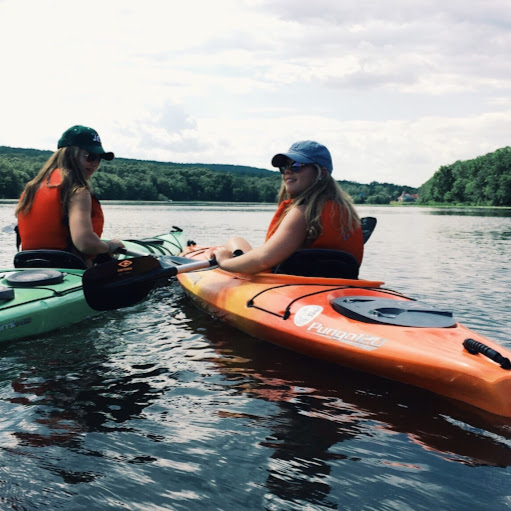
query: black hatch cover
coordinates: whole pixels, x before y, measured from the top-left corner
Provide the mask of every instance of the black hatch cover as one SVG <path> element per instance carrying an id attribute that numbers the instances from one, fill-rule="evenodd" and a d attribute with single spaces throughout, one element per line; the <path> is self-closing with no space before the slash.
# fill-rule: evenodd
<path id="1" fill-rule="evenodd" d="M 24 270 L 13 273 L 7 276 L 5 279 L 8 284 L 13 287 L 33 287 L 37 286 L 58 284 L 62 282 L 64 278 L 64 274 L 59 271 L 48 269 L 39 269 L 37 270 Z"/>
<path id="2" fill-rule="evenodd" d="M 441 310 L 419 301 L 411 300 L 400 300 L 384 298 L 375 298 L 368 296 L 350 296 L 332 300 L 331 305 L 338 312 L 345 316 L 362 322 L 412 327 L 424 327 L 443 328 L 455 326 L 456 322 L 451 312 Z"/>

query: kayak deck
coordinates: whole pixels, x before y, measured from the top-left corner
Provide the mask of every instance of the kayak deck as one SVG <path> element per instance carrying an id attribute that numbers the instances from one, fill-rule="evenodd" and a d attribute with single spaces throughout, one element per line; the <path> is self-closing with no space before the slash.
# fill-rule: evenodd
<path id="1" fill-rule="evenodd" d="M 83 270 L 66 270 L 61 283 L 48 286 L 43 284 L 32 287 L 22 288 L 13 287 L 8 281 L 9 277 L 20 273 L 28 275 L 28 271 L 21 271 L 17 269 L 0 270 L 2 277 L 0 281 L 0 287 L 13 289 L 14 295 L 12 299 L 0 303 L 0 341 L 4 341 L 32 336 L 71 324 L 96 314 L 85 302 L 81 285 Z"/>

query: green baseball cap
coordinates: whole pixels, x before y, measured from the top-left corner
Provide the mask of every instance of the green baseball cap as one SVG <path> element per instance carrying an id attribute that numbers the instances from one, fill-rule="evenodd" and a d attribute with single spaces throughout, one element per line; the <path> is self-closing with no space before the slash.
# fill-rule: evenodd
<path id="1" fill-rule="evenodd" d="M 91 128 L 79 125 L 75 125 L 64 132 L 63 134 L 58 142 L 58 149 L 71 146 L 77 146 L 91 153 L 99 155 L 102 159 L 111 160 L 115 157 L 113 152 L 105 152 L 101 144 L 101 140 L 97 132 Z"/>

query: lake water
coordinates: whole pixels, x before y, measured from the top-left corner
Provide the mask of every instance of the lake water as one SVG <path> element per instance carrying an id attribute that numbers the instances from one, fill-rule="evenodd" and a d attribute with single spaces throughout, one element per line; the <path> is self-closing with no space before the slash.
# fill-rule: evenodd
<path id="1" fill-rule="evenodd" d="M 195 309 L 175 283 L 157 290 L 150 299 L 130 309 L 110 312 L 41 338 L 0 345 L 0 510 L 119 510 L 142 511 L 179 510 L 446 510 L 511 510 L 511 422 L 407 386 L 308 359 L 244 335 Z M 385 281 L 388 287 L 454 312 L 458 321 L 511 348 L 510 289 L 511 211 L 375 207 L 359 207 L 361 216 L 376 216 L 379 223 L 367 247 L 360 277 Z M 106 237 L 138 238 L 160 233 L 177 225 L 199 244 L 216 244 L 237 233 L 259 245 L 275 205 L 231 204 L 158 204 L 128 205 L 104 204 L 107 223 Z M 14 252 L 12 204 L 0 204 L 0 267 L 11 267 Z"/>

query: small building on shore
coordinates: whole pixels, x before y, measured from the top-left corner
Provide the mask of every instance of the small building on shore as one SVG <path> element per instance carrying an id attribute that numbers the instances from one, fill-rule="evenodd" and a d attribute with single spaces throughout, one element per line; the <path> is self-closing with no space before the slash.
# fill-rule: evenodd
<path id="1" fill-rule="evenodd" d="M 412 194 L 403 191 L 401 195 L 398 197 L 398 201 L 401 202 L 416 202 L 418 199 L 418 194 Z"/>

